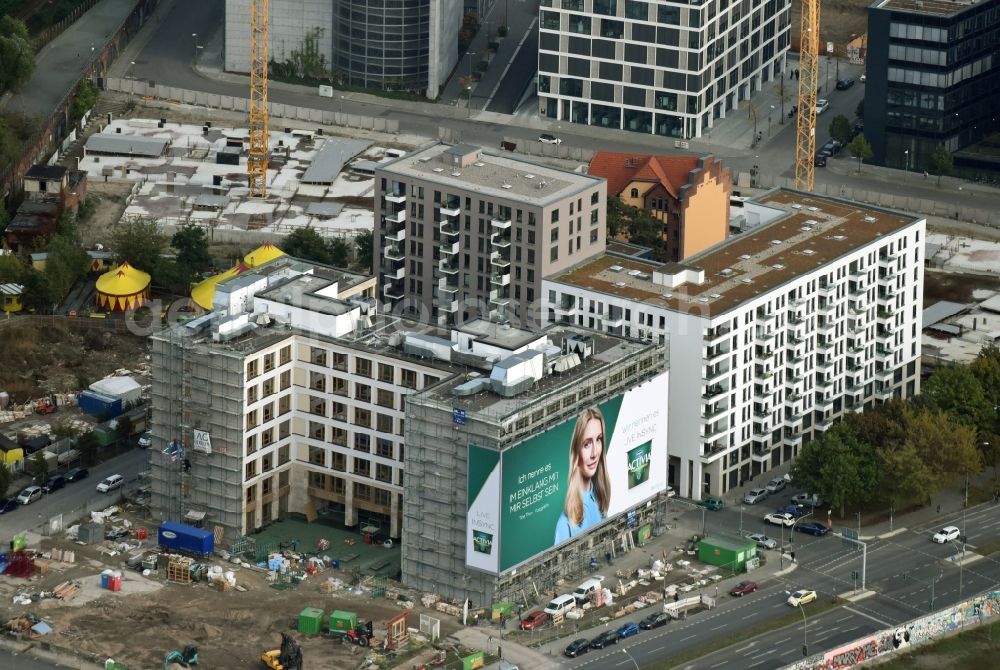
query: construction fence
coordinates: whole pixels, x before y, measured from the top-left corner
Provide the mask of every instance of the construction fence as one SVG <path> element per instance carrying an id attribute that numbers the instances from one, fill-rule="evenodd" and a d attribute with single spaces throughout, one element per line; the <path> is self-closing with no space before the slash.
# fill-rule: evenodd
<path id="1" fill-rule="evenodd" d="M 172 103 L 193 105 L 220 110 L 249 113 L 249 98 L 217 94 L 174 87 L 152 84 L 148 81 L 128 78 L 109 78 L 104 81 L 106 90 L 124 93 L 148 100 L 157 100 Z M 269 112 L 272 122 L 281 119 L 313 123 L 324 126 L 346 127 L 393 134 L 398 133 L 399 125 L 397 120 L 291 105 L 274 102 L 269 102 Z"/>

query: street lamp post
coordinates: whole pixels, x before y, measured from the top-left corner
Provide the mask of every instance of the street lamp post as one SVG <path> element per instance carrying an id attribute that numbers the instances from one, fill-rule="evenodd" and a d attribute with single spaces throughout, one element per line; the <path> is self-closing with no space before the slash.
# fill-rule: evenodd
<path id="1" fill-rule="evenodd" d="M 740 505 L 740 532 L 742 535 L 743 529 L 743 519 L 744 505 Z"/>
<path id="2" fill-rule="evenodd" d="M 623 647 L 622 650 L 625 655 L 632 661 L 636 669 L 637 670 L 641 670 L 640 667 L 637 662 L 628 651 L 627 649 Z"/>
<path id="3" fill-rule="evenodd" d="M 803 656 L 808 656 L 807 629 L 807 622 L 805 613 L 801 603 L 798 603 L 798 608 L 802 614 L 803 620 L 803 644 L 802 648 Z M 788 595 L 792 595 L 787 589 L 785 592 Z"/>
<path id="4" fill-rule="evenodd" d="M 908 172 L 909 166 L 909 150 L 907 149 L 908 150 L 904 150 L 904 172 Z"/>
<path id="5" fill-rule="evenodd" d="M 772 125 L 772 118 L 775 107 L 774 105 L 770 105 L 770 109 L 768 119 L 768 133 L 770 137 Z"/>

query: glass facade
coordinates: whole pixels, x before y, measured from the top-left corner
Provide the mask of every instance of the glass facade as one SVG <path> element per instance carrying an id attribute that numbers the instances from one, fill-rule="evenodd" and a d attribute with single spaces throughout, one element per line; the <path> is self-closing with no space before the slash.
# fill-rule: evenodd
<path id="1" fill-rule="evenodd" d="M 414 90 L 423 88 L 428 84 L 430 15 L 431 0 L 338 0 L 334 23 L 334 70 L 349 83 L 359 86 Z"/>

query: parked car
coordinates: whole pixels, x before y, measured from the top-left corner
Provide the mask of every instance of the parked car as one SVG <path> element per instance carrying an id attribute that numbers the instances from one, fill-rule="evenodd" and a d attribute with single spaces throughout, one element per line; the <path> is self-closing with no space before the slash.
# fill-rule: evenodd
<path id="1" fill-rule="evenodd" d="M 121 528 L 113 528 L 109 530 L 105 534 L 105 539 L 114 541 L 129 536 L 130 532 L 128 529 L 119 527 Z"/>
<path id="2" fill-rule="evenodd" d="M 547 621 L 549 620 L 549 615 L 543 611 L 539 610 L 528 613 L 521 621 L 520 626 L 521 630 L 526 631 L 533 630 L 543 625 Z"/>
<path id="3" fill-rule="evenodd" d="M 607 630 L 591 640 L 590 647 L 594 649 L 602 649 L 612 644 L 616 644 L 619 638 L 616 630 Z"/>
<path id="4" fill-rule="evenodd" d="M 804 506 L 792 504 L 780 507 L 776 511 L 783 514 L 789 514 L 795 518 L 799 518 L 809 513 L 810 509 L 808 509 Z"/>
<path id="5" fill-rule="evenodd" d="M 795 529 L 800 532 L 816 536 L 823 536 L 829 532 L 829 527 L 819 522 L 803 522 L 795 525 Z"/>
<path id="6" fill-rule="evenodd" d="M 730 595 L 736 597 L 741 597 L 756 591 L 758 587 L 757 583 L 751 580 L 746 580 L 739 583 L 730 590 Z"/>
<path id="7" fill-rule="evenodd" d="M 46 483 L 43 486 L 44 493 L 48 494 L 65 487 L 67 482 L 63 475 L 53 475 L 47 479 Z"/>
<path id="8" fill-rule="evenodd" d="M 821 114 L 829 109 L 830 104 L 828 100 L 824 99 L 818 99 L 816 107 L 816 113 Z"/>
<path id="9" fill-rule="evenodd" d="M 837 155 L 841 150 L 842 146 L 841 143 L 835 140 L 831 139 L 824 144 L 820 149 L 818 153 L 829 157 Z"/>
<path id="10" fill-rule="evenodd" d="M 12 511 L 18 507 L 18 501 L 14 498 L 8 498 L 0 501 L 0 514 L 4 514 L 8 512 Z"/>
<path id="11" fill-rule="evenodd" d="M 557 145 L 561 144 L 562 140 L 549 133 L 544 133 L 539 136 L 539 141 L 543 143 L 549 144 L 553 144 Z"/>
<path id="12" fill-rule="evenodd" d="M 699 501 L 698 505 L 714 511 L 721 510 L 725 505 L 723 500 L 719 498 L 711 496 L 709 496 Z"/>
<path id="13" fill-rule="evenodd" d="M 755 542 L 758 548 L 769 549 L 775 549 L 777 546 L 777 541 L 762 533 L 753 533 L 746 536 L 751 540 Z"/>
<path id="14" fill-rule="evenodd" d="M 571 658 L 574 658 L 589 651 L 590 647 L 590 641 L 586 639 L 582 638 L 574 641 L 567 646 L 564 652 L 564 655 Z"/>
<path id="15" fill-rule="evenodd" d="M 823 503 L 818 495 L 804 492 L 793 495 L 791 499 L 791 502 L 796 505 L 805 505 L 813 507 L 822 507 Z"/>
<path id="16" fill-rule="evenodd" d="M 641 629 L 648 630 L 654 629 L 666 625 L 670 620 L 670 615 L 664 612 L 657 612 L 646 617 L 639 622 L 639 626 Z"/>
<path id="17" fill-rule="evenodd" d="M 847 90 L 855 84 L 855 80 L 851 78 L 837 80 L 836 87 L 837 90 Z"/>
<path id="18" fill-rule="evenodd" d="M 746 493 L 742 501 L 746 504 L 752 505 L 762 501 L 767 498 L 769 494 L 767 490 L 763 488 L 755 488 Z"/>
<path id="19" fill-rule="evenodd" d="M 108 493 L 113 490 L 120 488 L 124 482 L 124 478 L 117 473 L 106 478 L 99 483 L 96 488 L 97 491 L 103 493 Z"/>
<path id="20" fill-rule="evenodd" d="M 863 119 L 857 119 L 852 126 L 852 131 L 854 136 L 864 133 L 864 123 Z"/>
<path id="21" fill-rule="evenodd" d="M 814 166 L 819 167 L 827 167 L 827 156 L 821 154 L 817 154 L 814 158 Z"/>
<path id="22" fill-rule="evenodd" d="M 147 449 L 151 446 L 152 442 L 150 433 L 145 431 L 138 440 L 138 445 L 140 448 Z"/>
<path id="23" fill-rule="evenodd" d="M 791 606 L 800 606 L 816 600 L 817 596 L 816 592 L 812 590 L 806 590 L 798 590 L 788 596 L 787 603 Z"/>
<path id="24" fill-rule="evenodd" d="M 769 493 L 776 493 L 781 491 L 787 486 L 787 481 L 782 477 L 777 477 L 768 481 L 765 487 Z"/>
<path id="25" fill-rule="evenodd" d="M 860 75 L 859 80 L 860 82 L 865 83 L 866 81 L 866 74 L 862 73 L 864 74 Z"/>
<path id="26" fill-rule="evenodd" d="M 89 470 L 84 467 L 78 467 L 67 471 L 64 475 L 65 480 L 69 483 L 78 481 L 89 476 Z"/>
<path id="27" fill-rule="evenodd" d="M 791 527 L 795 522 L 795 518 L 790 514 L 778 512 L 770 513 L 764 516 L 763 520 L 767 523 L 787 527 Z"/>
<path id="28" fill-rule="evenodd" d="M 43 494 L 43 489 L 38 486 L 30 486 L 21 491 L 21 492 L 16 499 L 17 503 L 21 505 L 27 505 L 41 498 Z"/>
<path id="29" fill-rule="evenodd" d="M 946 543 L 959 538 L 960 534 L 960 530 L 954 526 L 948 526 L 935 533 L 932 539 L 935 543 Z"/>
<path id="30" fill-rule="evenodd" d="M 639 625 L 634 622 L 627 622 L 617 629 L 617 632 L 619 639 L 627 638 L 638 634 L 641 630 Z"/>

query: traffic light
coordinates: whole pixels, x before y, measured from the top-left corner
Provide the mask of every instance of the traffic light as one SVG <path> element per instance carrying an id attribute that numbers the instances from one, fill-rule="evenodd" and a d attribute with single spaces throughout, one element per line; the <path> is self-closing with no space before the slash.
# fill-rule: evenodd
<path id="1" fill-rule="evenodd" d="M 802 653 L 804 657 L 808 656 L 808 648 L 806 644 L 802 644 Z"/>

